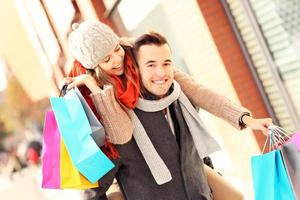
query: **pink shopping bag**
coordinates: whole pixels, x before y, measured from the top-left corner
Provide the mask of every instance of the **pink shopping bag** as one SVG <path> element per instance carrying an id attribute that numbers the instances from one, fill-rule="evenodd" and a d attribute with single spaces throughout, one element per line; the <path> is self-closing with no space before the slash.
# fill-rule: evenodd
<path id="1" fill-rule="evenodd" d="M 42 164 L 42 188 L 46 188 L 59 189 L 60 187 L 60 134 L 56 121 L 53 111 L 52 110 L 46 112 L 44 125 L 43 136 L 43 141 Z"/>
<path id="2" fill-rule="evenodd" d="M 292 141 L 293 145 L 294 143 L 297 148 L 299 153 L 300 151 L 300 132 L 298 132 L 294 134 L 290 140 L 291 143 Z"/>

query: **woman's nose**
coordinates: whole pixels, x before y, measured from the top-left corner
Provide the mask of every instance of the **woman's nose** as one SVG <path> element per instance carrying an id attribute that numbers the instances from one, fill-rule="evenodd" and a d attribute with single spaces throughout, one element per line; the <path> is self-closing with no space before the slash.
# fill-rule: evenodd
<path id="1" fill-rule="evenodd" d="M 111 58 L 112 58 L 113 63 L 117 63 L 120 62 L 121 58 L 121 57 L 118 53 L 114 53 Z"/>

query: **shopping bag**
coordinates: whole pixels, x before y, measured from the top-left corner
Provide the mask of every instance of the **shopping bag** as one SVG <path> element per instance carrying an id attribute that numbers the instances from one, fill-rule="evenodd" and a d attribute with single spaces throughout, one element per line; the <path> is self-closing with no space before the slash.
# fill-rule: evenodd
<path id="1" fill-rule="evenodd" d="M 89 182 L 84 176 L 80 174 L 73 164 L 68 153 L 64 143 L 61 139 L 60 146 L 60 174 L 61 172 L 60 184 L 62 189 L 85 189 L 98 187 L 98 182 L 94 183 Z"/>
<path id="2" fill-rule="evenodd" d="M 60 135 L 54 115 L 53 111 L 47 111 L 45 115 L 44 127 L 43 134 L 43 139 L 42 162 L 42 188 L 46 188 L 59 189 L 60 187 Z"/>
<path id="3" fill-rule="evenodd" d="M 253 182 L 254 189 L 255 195 L 255 200 L 295 200 L 294 196 L 290 182 L 286 171 L 283 162 L 281 155 L 280 150 L 275 150 L 268 153 L 261 155 L 251 157 L 251 162 Z"/>
<path id="4" fill-rule="evenodd" d="M 50 98 L 51 105 L 62 137 L 66 146 L 68 152 L 73 163 L 78 171 L 84 175 L 90 182 L 94 183 L 98 180 L 113 168 L 114 164 L 110 161 L 100 149 L 95 142 L 91 136 L 92 130 L 90 126 L 89 122 L 79 98 L 76 93 L 74 89 L 72 89 L 63 97 L 54 97 Z"/>
<path id="5" fill-rule="evenodd" d="M 84 189 L 98 187 L 98 182 L 92 184 L 84 177 L 80 174 L 71 161 L 64 144 L 61 139 L 53 111 L 47 111 L 45 117 L 43 136 L 42 166 L 42 188 L 55 189 L 71 188 L 74 189 Z"/>
<path id="6" fill-rule="evenodd" d="M 299 152 L 300 152 L 300 132 L 298 132 L 294 134 L 289 141 L 294 144 L 295 144 L 295 145 Z"/>
<path id="7" fill-rule="evenodd" d="M 94 140 L 98 146 L 99 147 L 103 146 L 105 139 L 105 132 L 104 128 L 95 115 L 87 103 L 82 95 L 78 89 L 79 88 L 75 88 L 75 92 L 77 95 L 82 105 L 89 122 L 92 131 L 91 135 Z"/>
<path id="8" fill-rule="evenodd" d="M 281 153 L 288 176 L 295 196 L 295 199 L 300 199 L 300 132 L 293 134 L 292 133 L 287 131 L 280 127 L 276 126 L 272 126 L 271 130 L 277 137 L 277 142 L 278 140 L 281 144 Z"/>
<path id="9" fill-rule="evenodd" d="M 290 142 L 282 146 L 282 152 L 281 150 L 283 161 L 284 159 L 284 164 L 288 174 L 290 181 L 292 184 L 292 188 L 294 193 L 297 200 L 300 200 L 300 152 L 297 148 L 295 144 Z"/>
<path id="10" fill-rule="evenodd" d="M 294 200 L 295 198 L 290 180 L 283 161 L 281 147 L 286 144 L 287 140 L 290 139 L 288 135 L 284 133 L 283 129 L 274 125 L 268 127 L 270 133 L 267 138 L 262 152 L 264 153 L 266 147 L 269 143 L 269 152 L 261 155 L 251 157 L 251 163 L 253 182 L 254 191 L 256 200 L 286 200 L 284 199 Z"/>

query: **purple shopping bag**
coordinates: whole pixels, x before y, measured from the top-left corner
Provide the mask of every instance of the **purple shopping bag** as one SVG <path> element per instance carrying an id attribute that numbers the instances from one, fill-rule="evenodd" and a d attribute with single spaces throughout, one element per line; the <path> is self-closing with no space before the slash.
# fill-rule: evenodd
<path id="1" fill-rule="evenodd" d="M 43 142 L 42 163 L 42 188 L 60 189 L 60 134 L 56 121 L 53 111 L 47 111 L 45 117 L 44 127 L 43 134 Z"/>
<path id="2" fill-rule="evenodd" d="M 290 143 L 291 141 L 294 145 L 295 143 L 295 147 L 296 146 L 298 151 L 300 152 L 300 132 L 298 132 L 294 134 L 290 140 Z"/>

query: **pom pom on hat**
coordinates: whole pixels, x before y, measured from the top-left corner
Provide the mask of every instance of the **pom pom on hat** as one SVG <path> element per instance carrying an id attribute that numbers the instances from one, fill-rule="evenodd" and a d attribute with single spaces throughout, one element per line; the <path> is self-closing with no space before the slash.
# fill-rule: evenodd
<path id="1" fill-rule="evenodd" d="M 99 21 L 93 21 L 89 20 L 81 23 L 80 24 L 76 23 L 72 24 L 72 28 L 73 30 L 69 36 L 68 41 L 70 50 L 75 59 L 79 61 L 86 69 L 94 69 L 105 56 L 119 43 L 119 39 L 117 35 L 113 31 L 111 28 L 104 24 Z"/>

